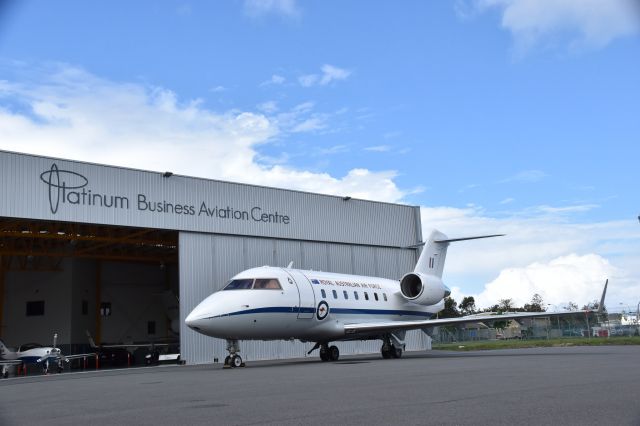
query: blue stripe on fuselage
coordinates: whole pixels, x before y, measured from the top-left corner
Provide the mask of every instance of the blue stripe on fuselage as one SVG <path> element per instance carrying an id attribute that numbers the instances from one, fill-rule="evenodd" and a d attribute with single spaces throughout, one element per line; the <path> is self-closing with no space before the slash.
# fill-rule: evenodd
<path id="1" fill-rule="evenodd" d="M 26 357 L 21 357 L 17 358 L 18 361 L 22 361 L 25 364 L 34 364 L 42 357 L 36 356 L 24 356 Z"/>
<path id="2" fill-rule="evenodd" d="M 331 308 L 330 313 L 341 314 L 370 315 L 379 315 L 416 316 L 429 318 L 433 315 L 430 313 L 417 311 L 403 310 L 368 309 L 343 308 Z M 206 319 L 218 318 L 228 316 L 234 316 L 247 314 L 270 313 L 293 313 L 298 314 L 299 312 L 306 313 L 315 313 L 317 309 L 308 307 L 299 308 L 295 307 L 265 307 L 263 308 L 248 309 L 243 311 L 237 311 L 226 314 L 208 317 Z"/>

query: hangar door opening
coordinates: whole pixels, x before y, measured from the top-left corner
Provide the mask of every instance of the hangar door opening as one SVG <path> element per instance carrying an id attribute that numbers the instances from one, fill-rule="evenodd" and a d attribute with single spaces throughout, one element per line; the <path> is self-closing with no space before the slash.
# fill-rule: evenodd
<path id="1" fill-rule="evenodd" d="M 9 346 L 17 347 L 30 341 L 50 346 L 54 332 L 58 334 L 58 345 L 66 355 L 90 350 L 86 331 L 90 332 L 97 344 L 104 343 L 125 344 L 159 342 L 179 343 L 179 311 L 178 232 L 145 228 L 134 228 L 9 218 L 0 218 L 0 337 Z"/>

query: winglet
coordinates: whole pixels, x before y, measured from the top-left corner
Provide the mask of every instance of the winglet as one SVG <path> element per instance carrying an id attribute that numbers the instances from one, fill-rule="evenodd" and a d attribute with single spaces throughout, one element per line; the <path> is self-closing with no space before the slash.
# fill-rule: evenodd
<path id="1" fill-rule="evenodd" d="M 598 307 L 597 313 L 603 313 L 604 311 L 604 303 L 607 289 L 608 283 L 608 279 L 606 279 L 600 302 L 599 306 Z"/>

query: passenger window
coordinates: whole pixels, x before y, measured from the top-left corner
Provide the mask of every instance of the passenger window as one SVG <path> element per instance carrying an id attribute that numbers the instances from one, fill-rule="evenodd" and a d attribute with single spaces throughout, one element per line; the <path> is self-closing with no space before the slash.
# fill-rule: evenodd
<path id="1" fill-rule="evenodd" d="M 326 293 L 324 289 L 321 289 L 321 292 L 322 298 L 326 298 Z"/>
<path id="2" fill-rule="evenodd" d="M 365 300 L 369 300 L 369 297 L 367 292 L 364 292 L 364 294 Z"/>
<path id="3" fill-rule="evenodd" d="M 343 293 L 345 300 L 348 299 L 348 293 L 345 289 L 343 292 Z"/>
<path id="4" fill-rule="evenodd" d="M 337 291 L 336 290 L 332 290 L 333 295 L 334 299 L 337 299 L 338 298 L 337 293 Z"/>
<path id="5" fill-rule="evenodd" d="M 281 285 L 277 279 L 256 279 L 253 288 L 256 289 L 282 289 Z"/>
<path id="6" fill-rule="evenodd" d="M 374 293 L 374 297 L 376 301 L 380 300 L 378 299 L 378 295 L 375 291 Z"/>
<path id="7" fill-rule="evenodd" d="M 359 300 L 359 296 L 357 291 L 354 291 L 354 294 L 355 300 Z"/>
<path id="8" fill-rule="evenodd" d="M 253 283 L 253 279 L 237 279 L 229 282 L 229 284 L 223 289 L 226 290 L 252 289 L 251 288 Z"/>
<path id="9" fill-rule="evenodd" d="M 383 293 L 384 302 L 385 301 L 387 301 L 387 297 L 386 293 Z"/>

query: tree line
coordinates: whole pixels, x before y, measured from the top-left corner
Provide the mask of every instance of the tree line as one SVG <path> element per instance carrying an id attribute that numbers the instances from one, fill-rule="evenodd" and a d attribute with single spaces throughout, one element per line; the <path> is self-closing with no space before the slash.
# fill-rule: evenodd
<path id="1" fill-rule="evenodd" d="M 515 305 L 513 299 L 509 298 L 499 300 L 499 302 L 485 309 L 478 309 L 475 304 L 475 300 L 473 296 L 467 296 L 458 304 L 453 297 L 449 297 L 445 298 L 445 305 L 443 310 L 439 312 L 438 318 L 452 318 L 482 313 L 496 313 L 501 314 L 507 312 L 546 312 L 546 306 L 541 295 L 537 293 L 532 296 L 531 301 L 520 307 Z M 599 306 L 599 302 L 595 300 L 582 307 L 583 310 L 597 310 Z M 578 303 L 570 302 L 565 307 L 566 310 L 575 311 L 579 309 Z"/>

